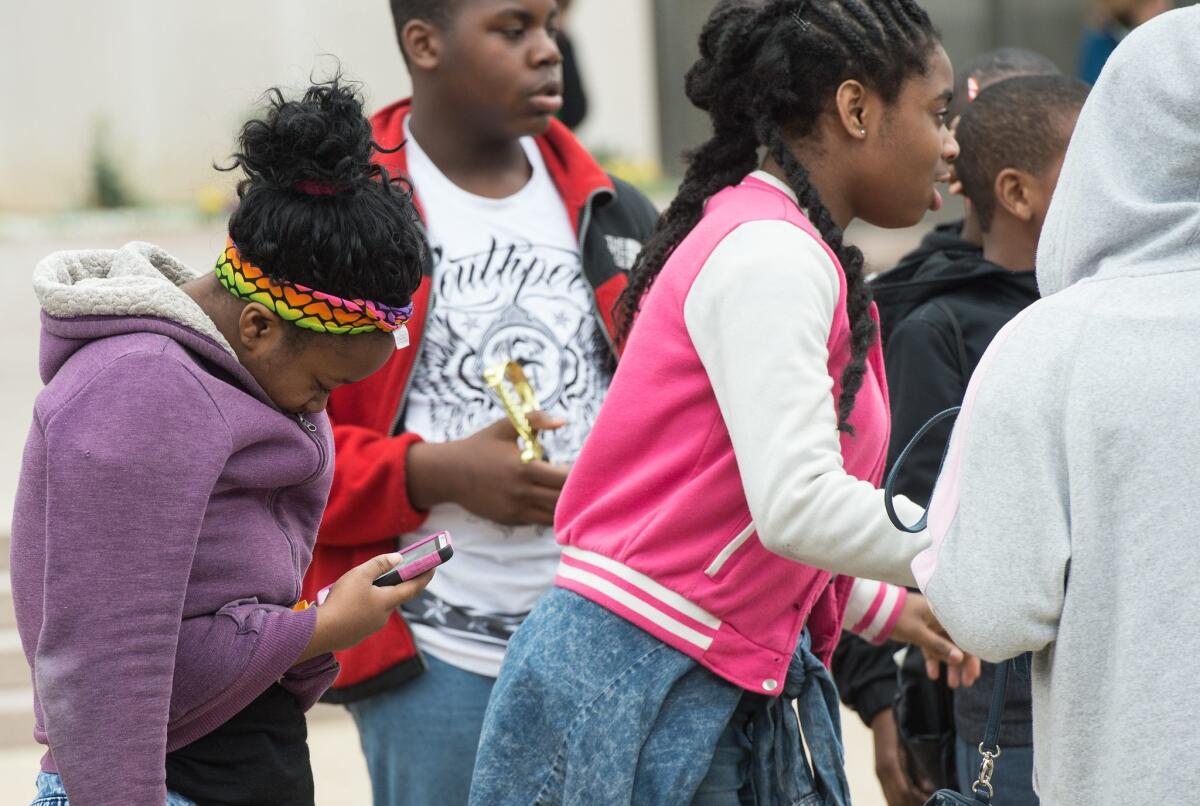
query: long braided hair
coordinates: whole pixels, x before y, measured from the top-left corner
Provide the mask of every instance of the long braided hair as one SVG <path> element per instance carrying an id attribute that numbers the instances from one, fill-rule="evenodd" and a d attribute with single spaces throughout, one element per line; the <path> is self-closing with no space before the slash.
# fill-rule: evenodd
<path id="1" fill-rule="evenodd" d="M 693 104 L 711 116 L 713 136 L 686 156 L 688 166 L 677 196 L 662 215 L 654 233 L 637 258 L 615 312 L 622 337 L 627 336 L 644 297 L 670 255 L 701 218 L 707 198 L 742 179 L 757 167 L 761 148 L 781 166 L 802 207 L 842 265 L 847 281 L 846 307 L 851 329 L 851 360 L 842 375 L 837 411 L 840 431 L 854 432 L 848 421 L 865 374 L 867 356 L 877 330 L 869 312 L 871 299 L 861 250 L 844 243 L 843 234 L 810 181 L 808 170 L 789 148 L 786 141 L 810 136 L 843 81 L 854 79 L 877 92 L 889 104 L 897 99 L 906 78 L 926 72 L 929 54 L 941 38 L 925 12 L 911 0 L 721 0 L 708 19 L 699 38 L 700 58 L 686 74 L 686 95 Z"/>

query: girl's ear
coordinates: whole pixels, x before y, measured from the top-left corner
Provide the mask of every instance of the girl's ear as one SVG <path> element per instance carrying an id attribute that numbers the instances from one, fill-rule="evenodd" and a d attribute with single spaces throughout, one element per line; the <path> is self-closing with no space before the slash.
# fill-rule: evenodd
<path id="1" fill-rule="evenodd" d="M 868 91 L 859 81 L 851 79 L 844 82 L 838 88 L 835 99 L 838 122 L 847 135 L 853 139 L 860 140 L 867 138 L 871 115 L 869 109 L 870 104 Z"/>
<path id="2" fill-rule="evenodd" d="M 283 328 L 287 326 L 279 316 L 258 302 L 250 302 L 243 308 L 238 320 L 238 338 L 245 353 L 249 355 L 261 354 L 271 351 L 281 344 L 286 337 Z"/>

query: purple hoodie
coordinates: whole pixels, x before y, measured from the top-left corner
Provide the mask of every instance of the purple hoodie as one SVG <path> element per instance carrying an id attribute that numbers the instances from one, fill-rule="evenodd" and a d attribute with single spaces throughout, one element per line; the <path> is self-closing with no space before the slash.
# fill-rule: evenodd
<path id="1" fill-rule="evenodd" d="M 177 287 L 196 275 L 155 246 L 133 242 L 118 250 L 61 252 L 42 260 L 33 281 L 43 309 L 40 364 L 43 383 L 25 450 L 12 531 L 11 574 L 19 633 L 32 672 L 36 715 L 35 739 L 48 746 L 42 769 L 61 774 L 72 804 L 162 804 L 166 798 L 165 755 L 218 727 L 278 680 L 308 709 L 336 675 L 336 663 L 327 655 L 296 665 L 315 628 L 316 610 L 294 612 L 333 474 L 331 431 L 323 414 L 304 422 L 273 405 L 199 306 Z"/>

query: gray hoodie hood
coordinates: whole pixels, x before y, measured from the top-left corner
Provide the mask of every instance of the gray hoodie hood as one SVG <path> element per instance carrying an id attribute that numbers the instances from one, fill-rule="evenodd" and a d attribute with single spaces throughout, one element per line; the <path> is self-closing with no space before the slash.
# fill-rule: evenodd
<path id="1" fill-rule="evenodd" d="M 1037 278 L 1043 297 L 1095 275 L 1148 275 L 1200 267 L 1200 44 L 1200 5 L 1167 12 L 1135 30 L 1115 51 L 1086 103 L 1074 133 L 1041 238 L 1037 262 Z"/>
<path id="2" fill-rule="evenodd" d="M 160 248 L 145 242 L 132 242 L 116 250 L 84 250 L 56 252 L 40 261 L 34 271 L 33 286 L 43 310 L 42 379 L 47 382 L 71 353 L 88 340 L 153 328 L 156 319 L 182 326 L 209 339 L 236 361 L 236 355 L 210 318 L 194 300 L 178 287 L 200 276 Z"/>

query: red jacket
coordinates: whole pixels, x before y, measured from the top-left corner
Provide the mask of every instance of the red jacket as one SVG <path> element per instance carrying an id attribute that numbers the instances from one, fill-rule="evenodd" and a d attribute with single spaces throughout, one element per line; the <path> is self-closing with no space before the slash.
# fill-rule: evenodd
<path id="1" fill-rule="evenodd" d="M 310 568 L 305 579 L 304 594 L 309 600 L 351 568 L 376 556 L 396 549 L 398 535 L 419 529 L 427 514 L 414 508 L 406 493 L 407 450 L 420 436 L 399 431 L 409 380 L 420 351 L 430 299 L 431 265 L 427 265 L 413 298 L 414 312 L 407 325 L 411 346 L 395 353 L 381 370 L 363 381 L 334 390 L 328 405 L 336 449 L 334 481 Z M 644 242 L 652 232 L 657 213 L 636 189 L 607 175 L 567 129 L 553 120 L 546 134 L 535 139 L 579 237 L 583 269 L 594 291 L 595 313 L 612 337 L 614 304 L 624 287 L 634 244 Z M 400 684 L 419 674 L 423 667 L 407 624 L 395 613 L 384 628 L 350 650 L 337 654 L 342 669 L 326 701 L 346 702 L 364 698 Z M 407 99 L 385 108 L 372 117 L 375 140 L 385 149 L 403 142 L 403 120 L 412 107 Z M 404 149 L 376 157 L 392 176 L 408 175 Z"/>

